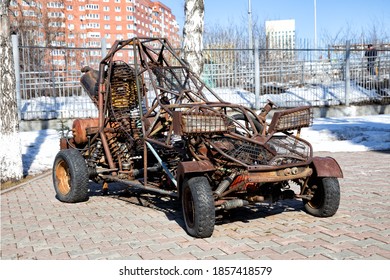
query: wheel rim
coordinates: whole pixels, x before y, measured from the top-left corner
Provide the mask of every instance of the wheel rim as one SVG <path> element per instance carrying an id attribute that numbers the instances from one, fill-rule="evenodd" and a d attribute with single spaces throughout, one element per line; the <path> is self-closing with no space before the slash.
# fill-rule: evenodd
<path id="1" fill-rule="evenodd" d="M 322 207 L 324 203 L 324 191 L 322 187 L 317 184 L 316 186 L 317 186 L 316 190 L 315 190 L 313 198 L 308 202 L 309 206 L 312 208 L 317 209 Z"/>
<path id="2" fill-rule="evenodd" d="M 71 188 L 70 185 L 70 178 L 69 169 L 67 164 L 65 161 L 61 161 L 57 164 L 55 172 L 57 183 L 57 187 L 60 193 L 64 195 L 68 194 Z"/>
<path id="3" fill-rule="evenodd" d="M 187 187 L 184 192 L 183 195 L 183 202 L 184 214 L 187 225 L 191 228 L 194 226 L 194 219 L 195 221 L 194 215 L 195 213 L 194 208 L 194 204 L 191 192 L 191 190 Z"/>

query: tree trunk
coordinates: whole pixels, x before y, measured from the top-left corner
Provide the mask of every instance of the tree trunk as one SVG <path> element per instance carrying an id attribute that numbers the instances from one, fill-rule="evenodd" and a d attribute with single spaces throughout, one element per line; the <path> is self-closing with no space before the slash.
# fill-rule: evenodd
<path id="1" fill-rule="evenodd" d="M 184 58 L 188 63 L 193 72 L 200 76 L 203 70 L 203 42 L 204 20 L 204 0 L 186 0 L 185 5 L 185 22 L 183 32 L 184 41 L 183 39 Z"/>
<path id="2" fill-rule="evenodd" d="M 17 110 L 16 93 L 16 84 L 13 59 L 12 47 L 10 33 L 10 24 L 8 11 L 10 0 L 0 0 L 0 75 L 1 79 L 0 86 L 0 110 L 1 114 L 0 121 L 0 178 L 1 182 L 10 181 L 16 181 L 21 179 L 23 175 L 22 157 L 19 133 L 19 126 Z"/>

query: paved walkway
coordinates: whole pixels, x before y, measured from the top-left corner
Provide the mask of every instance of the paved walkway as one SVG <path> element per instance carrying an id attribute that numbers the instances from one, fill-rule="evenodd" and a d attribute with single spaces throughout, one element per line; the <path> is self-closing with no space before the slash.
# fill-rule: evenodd
<path id="1" fill-rule="evenodd" d="M 302 204 L 298 201 L 286 201 L 269 208 L 239 209 L 220 219 L 211 238 L 205 239 L 194 239 L 186 234 L 180 207 L 177 202 L 145 195 L 139 198 L 130 197 L 119 186 L 113 190 L 110 196 L 101 196 L 96 185 L 90 185 L 94 194 L 86 203 L 68 204 L 60 202 L 55 198 L 50 173 L 19 187 L 1 194 L 1 259 L 8 259 L 188 259 L 344 259 L 390 259 L 390 152 L 355 152 L 329 154 L 338 160 L 344 172 L 345 178 L 340 180 L 342 195 L 340 208 L 334 217 L 320 219 L 306 214 L 302 209 Z"/>

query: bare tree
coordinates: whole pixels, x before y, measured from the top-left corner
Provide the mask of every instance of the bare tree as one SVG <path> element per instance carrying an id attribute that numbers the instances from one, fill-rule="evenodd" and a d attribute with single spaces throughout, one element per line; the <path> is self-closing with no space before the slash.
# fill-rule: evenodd
<path id="1" fill-rule="evenodd" d="M 204 20 L 204 0 L 185 0 L 185 21 L 183 31 L 183 43 L 184 57 L 189 64 L 191 68 L 196 74 L 200 75 L 203 70 L 203 42 Z"/>
<path id="2" fill-rule="evenodd" d="M 0 86 L 0 110 L 1 114 L 0 121 L 0 181 L 3 182 L 11 180 L 18 180 L 22 178 L 23 173 L 21 147 L 20 143 L 16 96 L 16 84 L 13 59 L 10 31 L 10 25 L 9 10 L 10 0 L 0 0 L 0 61 L 2 62 L 0 65 L 0 75 L 1 79 Z"/>

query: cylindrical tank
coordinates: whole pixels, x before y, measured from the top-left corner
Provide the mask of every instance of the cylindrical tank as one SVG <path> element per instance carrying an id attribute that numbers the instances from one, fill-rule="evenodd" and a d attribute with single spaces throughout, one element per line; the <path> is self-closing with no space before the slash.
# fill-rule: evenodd
<path id="1" fill-rule="evenodd" d="M 98 127 L 98 118 L 90 118 L 86 119 L 78 119 L 74 120 L 72 130 L 74 140 L 76 144 L 80 144 L 85 143 L 88 141 L 86 130 L 87 128 L 94 127 Z"/>

